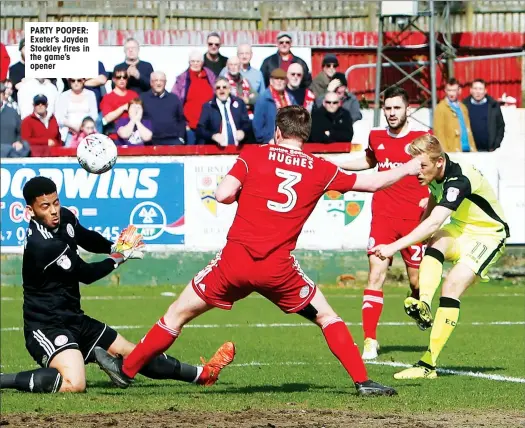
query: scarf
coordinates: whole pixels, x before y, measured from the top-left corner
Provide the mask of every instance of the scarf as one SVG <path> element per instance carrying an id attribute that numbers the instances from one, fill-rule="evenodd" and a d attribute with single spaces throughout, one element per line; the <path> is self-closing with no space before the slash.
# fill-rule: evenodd
<path id="1" fill-rule="evenodd" d="M 240 79 L 242 84 L 242 95 L 238 94 L 238 88 L 237 83 L 229 73 L 227 73 L 225 77 L 227 78 L 230 84 L 231 88 L 231 94 L 235 96 L 237 96 L 244 99 L 244 98 L 248 98 L 250 94 L 250 85 L 247 79 L 243 78 Z"/>
<path id="2" fill-rule="evenodd" d="M 283 107 L 289 106 L 293 104 L 292 103 L 288 94 L 285 89 L 282 95 L 282 98 L 281 95 L 271 86 L 269 87 L 271 95 L 276 105 L 277 109 L 278 110 Z M 283 105 L 282 101 L 284 97 L 284 103 Z"/>
<path id="3" fill-rule="evenodd" d="M 305 96 L 303 104 L 303 107 L 307 109 L 310 113 L 312 111 L 313 105 L 315 101 L 315 95 L 310 89 L 306 89 Z"/>

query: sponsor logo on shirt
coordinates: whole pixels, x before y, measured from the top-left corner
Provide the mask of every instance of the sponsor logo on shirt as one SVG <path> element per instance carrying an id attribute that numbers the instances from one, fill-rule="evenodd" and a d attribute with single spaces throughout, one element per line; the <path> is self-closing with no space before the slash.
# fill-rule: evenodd
<path id="1" fill-rule="evenodd" d="M 380 168 L 390 169 L 398 167 L 404 164 L 401 162 L 393 162 L 388 159 L 390 158 L 386 158 L 385 162 L 379 162 L 378 164 Z"/>

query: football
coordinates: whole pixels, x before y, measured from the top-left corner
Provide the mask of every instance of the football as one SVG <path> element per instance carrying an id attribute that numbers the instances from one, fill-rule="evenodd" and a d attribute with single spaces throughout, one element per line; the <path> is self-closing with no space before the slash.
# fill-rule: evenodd
<path id="1" fill-rule="evenodd" d="M 77 148 L 77 159 L 80 165 L 87 171 L 94 174 L 101 174 L 110 170 L 114 165 L 117 159 L 117 149 L 115 144 L 108 136 L 101 134 L 91 134 L 84 138 L 79 144 Z"/>

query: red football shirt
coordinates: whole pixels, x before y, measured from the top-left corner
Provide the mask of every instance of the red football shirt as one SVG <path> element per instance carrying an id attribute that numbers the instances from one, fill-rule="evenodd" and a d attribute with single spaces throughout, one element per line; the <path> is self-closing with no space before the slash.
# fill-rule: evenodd
<path id="1" fill-rule="evenodd" d="M 260 145 L 243 151 L 229 173 L 242 183 L 236 214 L 228 235 L 228 240 L 242 244 L 255 259 L 263 258 L 277 249 L 291 251 L 295 248 L 298 237 L 306 221 L 314 209 L 320 197 L 328 190 L 335 190 L 343 193 L 352 190 L 357 175 L 343 171 L 333 164 L 325 160 L 291 146 L 279 145 Z"/>
<path id="2" fill-rule="evenodd" d="M 100 106 L 101 111 L 103 116 L 105 116 L 109 113 L 115 110 L 125 104 L 127 104 L 132 100 L 140 97 L 135 91 L 131 90 L 127 90 L 124 96 L 119 95 L 113 91 L 103 96 Z M 115 125 L 119 118 L 125 118 L 129 117 L 128 111 L 124 111 L 120 117 L 114 120 Z M 115 131 L 109 135 L 111 139 L 116 140 L 118 136 Z"/>
<path id="3" fill-rule="evenodd" d="M 401 219 L 419 220 L 424 210 L 418 206 L 421 200 L 429 196 L 428 188 L 419 184 L 416 176 L 408 176 L 389 187 L 374 194 L 372 201 L 372 216 L 378 215 Z M 408 146 L 415 138 L 430 132 L 428 131 L 411 129 L 410 124 L 407 130 L 399 135 L 391 134 L 388 128 L 372 129 L 369 138 L 369 146 L 366 150 L 367 156 L 377 160 L 378 170 L 383 171 L 397 167 L 409 161 L 411 157 L 408 153 Z"/>

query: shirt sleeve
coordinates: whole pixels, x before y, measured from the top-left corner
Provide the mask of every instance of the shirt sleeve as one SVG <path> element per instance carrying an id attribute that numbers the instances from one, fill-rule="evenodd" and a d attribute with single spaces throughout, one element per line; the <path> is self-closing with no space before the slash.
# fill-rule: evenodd
<path id="1" fill-rule="evenodd" d="M 445 182 L 443 188 L 443 196 L 441 200 L 438 205 L 449 209 L 453 211 L 456 211 L 465 198 L 470 195 L 472 191 L 471 186 L 469 179 L 466 176 L 462 175 L 460 176 L 447 178 Z"/>
<path id="2" fill-rule="evenodd" d="M 237 159 L 236 162 L 228 174 L 236 178 L 243 184 L 249 170 L 249 157 L 246 152 L 242 152 Z"/>
<path id="3" fill-rule="evenodd" d="M 337 191 L 343 193 L 347 192 L 353 189 L 357 177 L 355 173 L 345 171 L 330 163 L 325 161 L 326 163 L 330 165 L 328 176 L 329 176 L 328 182 L 325 188 L 325 191 L 330 190 Z"/>
<path id="4" fill-rule="evenodd" d="M 99 75 L 103 75 L 107 77 L 107 74 L 104 65 L 100 60 L 98 63 L 98 71 Z"/>
<path id="5" fill-rule="evenodd" d="M 368 141 L 368 146 L 365 150 L 366 157 L 369 158 L 375 159 L 375 154 L 373 148 L 371 144 L 371 140 L 370 135 Z"/>

